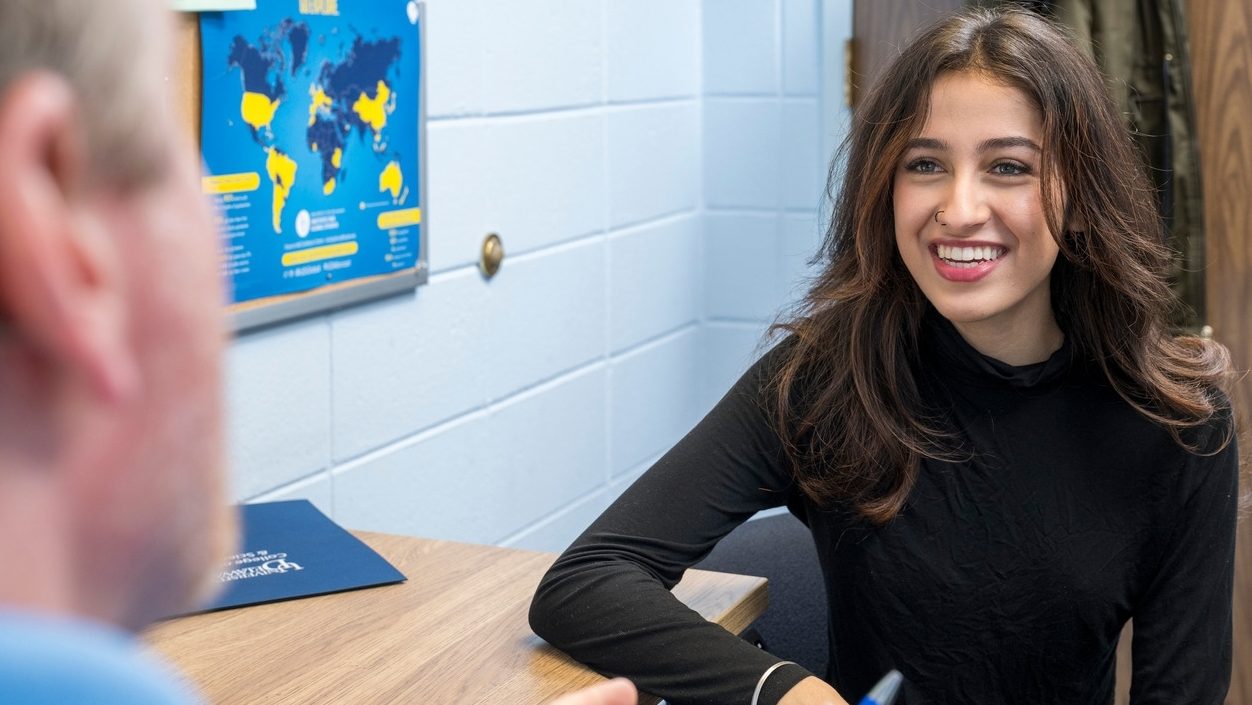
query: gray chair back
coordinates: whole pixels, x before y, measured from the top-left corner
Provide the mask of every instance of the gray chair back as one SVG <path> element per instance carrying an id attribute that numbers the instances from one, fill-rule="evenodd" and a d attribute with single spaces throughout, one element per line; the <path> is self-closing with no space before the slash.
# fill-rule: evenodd
<path id="1" fill-rule="evenodd" d="M 814 542 L 808 529 L 791 514 L 780 514 L 746 522 L 727 535 L 696 568 L 760 576 L 769 579 L 769 604 L 763 616 L 745 633 L 745 637 L 756 641 L 769 652 L 783 659 L 796 662 L 819 676 L 826 677 L 829 658 L 828 631 L 828 609 L 824 585 Z"/>

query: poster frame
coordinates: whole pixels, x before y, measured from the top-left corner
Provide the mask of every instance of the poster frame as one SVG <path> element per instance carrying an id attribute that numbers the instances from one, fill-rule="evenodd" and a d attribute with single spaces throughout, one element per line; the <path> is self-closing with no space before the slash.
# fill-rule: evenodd
<path id="1" fill-rule="evenodd" d="M 417 137 L 420 221 L 418 225 L 418 254 L 413 266 L 399 271 L 357 278 L 316 287 L 300 292 L 279 294 L 226 305 L 228 331 L 237 335 L 320 314 L 328 313 L 352 306 L 412 291 L 428 282 L 429 275 L 427 126 L 426 15 L 425 1 L 416 1 L 419 52 Z"/>

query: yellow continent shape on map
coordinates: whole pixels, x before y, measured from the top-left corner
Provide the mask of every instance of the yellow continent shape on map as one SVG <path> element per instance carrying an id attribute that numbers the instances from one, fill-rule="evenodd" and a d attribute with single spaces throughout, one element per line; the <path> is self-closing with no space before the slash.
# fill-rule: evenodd
<path id="1" fill-rule="evenodd" d="M 310 99 L 308 126 L 312 126 L 315 123 L 316 115 L 319 109 L 323 107 L 328 108 L 332 106 L 332 100 L 324 91 L 321 86 L 315 86 L 310 88 L 311 101 Z M 316 146 L 313 150 L 316 151 Z"/>
<path id="2" fill-rule="evenodd" d="M 341 168 L 343 148 L 336 147 L 331 156 L 331 164 L 337 169 Z M 335 190 L 337 183 L 336 178 L 332 176 L 325 181 L 323 185 L 323 191 L 324 195 L 331 195 Z M 316 145 L 312 148 L 316 151 Z"/>
<path id="3" fill-rule="evenodd" d="M 267 173 L 273 184 L 273 228 L 276 233 L 281 233 L 281 216 L 288 197 L 294 184 L 298 165 L 295 160 L 278 150 L 271 147 L 266 150 L 268 154 L 266 162 Z"/>
<path id="4" fill-rule="evenodd" d="M 379 133 L 386 125 L 388 109 L 388 102 L 391 95 L 391 91 L 384 81 L 378 80 L 377 85 L 377 96 L 372 100 L 363 91 L 353 105 L 353 109 L 364 123 L 368 123 L 375 133 L 375 139 L 379 138 Z"/>
<path id="5" fill-rule="evenodd" d="M 397 198 L 403 186 L 403 176 L 399 165 L 397 161 L 390 161 L 382 171 L 379 176 L 379 192 L 390 191 L 393 198 Z"/>
<path id="6" fill-rule="evenodd" d="M 244 91 L 240 109 L 243 120 L 255 130 L 269 126 L 279 105 L 281 100 L 272 101 L 268 96 L 260 93 Z"/>

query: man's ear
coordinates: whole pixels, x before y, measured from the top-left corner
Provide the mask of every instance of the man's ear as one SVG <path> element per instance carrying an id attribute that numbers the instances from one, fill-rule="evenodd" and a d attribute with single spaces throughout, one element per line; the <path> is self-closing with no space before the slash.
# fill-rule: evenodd
<path id="1" fill-rule="evenodd" d="M 115 403 L 134 394 L 138 384 L 137 364 L 127 343 L 125 283 L 120 268 L 123 243 L 111 238 L 96 202 L 105 195 L 88 185 L 90 166 L 83 120 L 73 89 L 63 77 L 47 72 L 33 72 L 18 78 L 0 95 L 0 152 L 5 158 L 0 173 L 0 317 L 10 329 L 8 335 L 19 339 L 56 368 L 80 377 L 98 396 Z"/>

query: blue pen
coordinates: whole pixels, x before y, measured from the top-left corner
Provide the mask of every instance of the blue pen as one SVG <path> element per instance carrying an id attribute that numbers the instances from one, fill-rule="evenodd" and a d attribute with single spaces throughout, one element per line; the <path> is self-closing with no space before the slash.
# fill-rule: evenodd
<path id="1" fill-rule="evenodd" d="M 893 669 L 886 674 L 871 690 L 866 696 L 861 699 L 858 705 L 890 705 L 896 700 L 903 678 L 901 673 Z"/>

